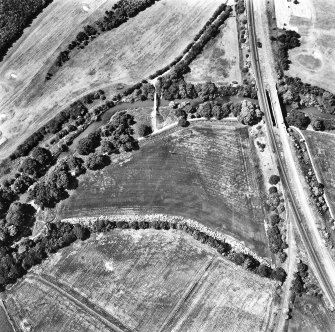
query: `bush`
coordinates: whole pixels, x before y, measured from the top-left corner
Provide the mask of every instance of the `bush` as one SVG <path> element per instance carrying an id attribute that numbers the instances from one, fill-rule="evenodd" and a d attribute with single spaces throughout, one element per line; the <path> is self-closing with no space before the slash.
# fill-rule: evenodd
<path id="1" fill-rule="evenodd" d="M 307 128 L 311 121 L 309 117 L 305 115 L 306 114 L 297 110 L 294 110 L 287 114 L 286 120 L 289 126 L 293 126 L 297 127 L 302 130 L 304 130 Z"/>
<path id="2" fill-rule="evenodd" d="M 20 166 L 19 170 L 31 176 L 36 177 L 40 177 L 43 173 L 44 168 L 42 164 L 35 159 L 28 157 L 24 159 Z"/>
<path id="3" fill-rule="evenodd" d="M 96 153 L 91 153 L 88 157 L 86 161 L 86 167 L 90 170 L 98 170 L 103 168 L 110 163 L 110 159 L 108 156 Z"/>
<path id="4" fill-rule="evenodd" d="M 279 281 L 283 283 L 284 281 L 285 283 L 286 277 L 287 275 L 285 270 L 281 267 L 277 267 L 274 271 L 273 269 L 272 276 L 270 276 L 274 279 Z"/>
<path id="5" fill-rule="evenodd" d="M 277 226 L 273 226 L 268 229 L 269 244 L 270 246 L 270 251 L 275 254 L 278 253 L 283 250 L 285 246 L 284 245 L 279 228 Z"/>
<path id="6" fill-rule="evenodd" d="M 302 279 L 302 278 L 299 273 L 296 273 L 294 274 L 295 278 L 293 280 L 292 285 L 290 289 L 296 294 L 299 295 L 303 293 L 304 291 L 304 283 Z"/>
<path id="7" fill-rule="evenodd" d="M 103 153 L 112 154 L 116 149 L 112 142 L 109 140 L 103 140 L 101 144 L 101 152 Z"/>
<path id="8" fill-rule="evenodd" d="M 97 132 L 87 135 L 89 136 L 84 138 L 83 137 L 80 141 L 79 139 L 77 150 L 79 154 L 83 155 L 87 155 L 95 151 L 95 150 L 100 144 L 100 139 L 101 141 L 100 134 Z"/>
<path id="9" fill-rule="evenodd" d="M 270 222 L 271 226 L 273 226 L 278 225 L 281 220 L 281 219 L 278 214 L 271 214 L 270 217 Z"/>
<path id="10" fill-rule="evenodd" d="M 269 183 L 272 185 L 275 185 L 279 183 L 280 179 L 280 177 L 276 175 L 271 175 L 269 179 Z"/>
<path id="11" fill-rule="evenodd" d="M 42 147 L 36 147 L 32 152 L 32 157 L 38 161 L 39 163 L 45 167 L 49 166 L 52 163 L 53 159 L 52 153 L 49 150 Z"/>
<path id="12" fill-rule="evenodd" d="M 152 133 L 152 129 L 151 126 L 145 125 L 146 124 L 141 124 L 138 128 L 138 135 L 142 137 L 144 137 L 150 135 Z"/>
<path id="13" fill-rule="evenodd" d="M 178 121 L 178 125 L 181 127 L 187 127 L 189 123 L 184 117 L 181 117 Z"/>
<path id="14" fill-rule="evenodd" d="M 272 185 L 269 189 L 269 194 L 277 193 L 278 191 L 277 187 L 273 186 Z"/>
<path id="15" fill-rule="evenodd" d="M 323 121 L 321 120 L 317 120 L 313 121 L 312 125 L 313 129 L 317 131 L 321 131 L 325 130 L 325 126 Z"/>
<path id="16" fill-rule="evenodd" d="M 262 277 L 268 277 L 270 276 L 272 271 L 271 272 L 271 268 L 263 264 L 261 264 L 257 267 L 256 272 L 256 273 Z"/>

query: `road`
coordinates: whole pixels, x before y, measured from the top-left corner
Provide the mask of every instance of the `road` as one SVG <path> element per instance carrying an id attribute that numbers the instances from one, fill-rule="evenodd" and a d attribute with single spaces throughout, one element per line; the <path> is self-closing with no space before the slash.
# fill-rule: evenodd
<path id="1" fill-rule="evenodd" d="M 317 229 L 314 218 L 301 182 L 289 144 L 288 137 L 281 110 L 279 104 L 275 83 L 270 84 L 268 91 L 271 99 L 274 97 L 273 103 L 276 107 L 273 114 L 275 118 L 281 143 L 281 146 L 284 152 L 284 156 L 281 155 L 275 135 L 271 117 L 271 111 L 267 99 L 262 75 L 257 46 L 257 39 L 256 35 L 254 14 L 253 1 L 247 0 L 246 3 L 252 63 L 258 91 L 258 96 L 262 109 L 265 114 L 265 118 L 267 125 L 270 144 L 276 157 L 278 169 L 288 202 L 292 210 L 293 218 L 298 229 L 310 260 L 310 264 L 316 276 L 325 295 L 328 299 L 333 307 L 335 307 L 335 297 L 333 276 L 335 276 L 335 270 L 334 263 L 323 243 Z M 266 63 L 267 59 L 263 59 L 267 72 L 271 71 L 271 62 Z M 288 178 L 287 171 L 284 165 L 284 161 L 290 174 Z M 268 40 L 262 40 L 263 45 L 269 42 Z"/>

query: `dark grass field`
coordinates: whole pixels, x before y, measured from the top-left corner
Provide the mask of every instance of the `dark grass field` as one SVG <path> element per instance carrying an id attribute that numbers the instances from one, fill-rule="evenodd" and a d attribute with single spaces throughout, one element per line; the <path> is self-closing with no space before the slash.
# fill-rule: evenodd
<path id="1" fill-rule="evenodd" d="M 335 136 L 328 134 L 317 132 L 307 131 L 303 131 L 308 145 L 312 154 L 314 162 L 315 162 L 320 174 L 322 178 L 322 182 L 325 186 L 325 189 L 328 195 L 333 211 L 335 211 L 335 149 Z"/>
<path id="2" fill-rule="evenodd" d="M 79 217 L 118 213 L 160 213 L 183 216 L 194 219 L 213 229 L 232 235 L 263 256 L 268 256 L 267 240 L 263 224 L 264 217 L 256 175 L 257 166 L 253 160 L 253 146 L 249 138 L 247 128 L 234 123 L 224 122 L 204 122 L 193 125 L 185 129 L 179 128 L 155 138 L 142 142 L 140 150 L 133 153 L 130 160 L 121 164 L 113 163 L 101 171 L 89 172 L 80 178 L 78 189 L 59 207 L 60 218 Z"/>

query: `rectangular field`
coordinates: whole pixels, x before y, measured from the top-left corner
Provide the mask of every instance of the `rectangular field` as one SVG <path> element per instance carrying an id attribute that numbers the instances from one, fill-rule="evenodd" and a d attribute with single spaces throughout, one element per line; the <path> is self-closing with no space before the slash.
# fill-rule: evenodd
<path id="1" fill-rule="evenodd" d="M 79 331 L 83 325 L 88 327 L 80 331 L 103 331 L 89 315 L 85 315 L 86 298 L 94 306 L 93 310 L 106 313 L 106 320 L 111 317 L 121 323 L 126 331 L 200 331 L 213 332 L 224 330 L 235 331 L 238 323 L 241 331 L 250 331 L 248 327 L 254 327 L 253 331 L 263 331 L 272 321 L 269 312 L 272 305 L 275 282 L 255 275 L 221 257 L 215 250 L 202 244 L 183 232 L 174 230 L 160 231 L 150 230 L 115 230 L 105 235 L 99 234 L 84 242 L 77 242 L 71 246 L 62 250 L 31 273 L 19 284 L 6 293 L 6 303 L 9 308 L 9 312 L 18 325 L 27 324 L 35 331 L 43 332 L 56 331 Z M 71 296 L 82 302 L 83 306 L 76 311 Z M 64 295 L 51 285 L 56 285 L 70 295 Z M 67 330 L 61 328 L 69 323 Z M 190 325 L 185 325 L 186 318 Z M 188 305 L 192 298 L 192 306 Z M 49 285 L 44 282 L 48 279 Z"/>
<path id="2" fill-rule="evenodd" d="M 304 133 L 306 140 L 319 173 L 322 179 L 322 183 L 324 184 L 326 192 L 329 198 L 329 202 L 333 211 L 335 211 L 335 149 L 335 136 L 331 134 L 309 131 L 304 131 Z"/>
<path id="3" fill-rule="evenodd" d="M 24 139 L 63 108 L 80 96 L 91 91 L 120 83 L 130 84 L 140 82 L 158 69 L 163 68 L 182 52 L 221 3 L 220 0 L 203 1 L 199 0 L 161 0 L 129 20 L 118 28 L 103 34 L 93 41 L 70 60 L 64 64 L 50 81 L 45 81 L 45 75 L 58 54 L 62 50 L 72 41 L 83 26 L 95 20 L 111 8 L 116 1 L 94 0 L 86 1 L 82 0 L 70 1 L 55 0 L 39 17 L 27 31 L 7 57 L 0 65 L 0 109 L 0 131 L 9 141 L 0 147 L 0 159 L 8 155 Z M 85 2 L 91 9 L 87 12 L 82 9 Z"/>
<path id="4" fill-rule="evenodd" d="M 88 172 L 79 179 L 79 187 L 59 208 L 60 218 L 64 218 L 117 213 L 162 213 L 192 218 L 218 231 L 232 235 L 262 256 L 268 256 L 267 238 L 265 232 L 261 193 L 257 179 L 257 163 L 254 159 L 254 145 L 248 134 L 248 128 L 233 122 L 194 122 L 189 128 L 178 128 L 151 139 L 141 142 L 141 149 L 133 153 L 122 163 L 114 162 L 100 172 Z"/>

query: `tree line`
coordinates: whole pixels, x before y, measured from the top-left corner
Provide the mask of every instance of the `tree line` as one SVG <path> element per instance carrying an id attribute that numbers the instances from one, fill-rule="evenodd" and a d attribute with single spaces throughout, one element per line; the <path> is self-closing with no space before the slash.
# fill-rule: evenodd
<path id="1" fill-rule="evenodd" d="M 90 25 L 86 25 L 77 35 L 75 39 L 68 45 L 66 49 L 60 52 L 56 59 L 55 63 L 56 67 L 60 67 L 71 58 L 71 51 L 75 49 L 84 49 L 88 44 L 102 33 L 116 28 L 128 21 L 129 18 L 136 16 L 140 12 L 145 10 L 154 4 L 157 0 L 140 0 L 136 1 L 126 0 L 120 0 L 114 4 L 111 10 L 106 10 L 104 16 Z M 53 70 L 49 69 L 45 79 L 51 80 Z"/>
<path id="2" fill-rule="evenodd" d="M 169 64 L 163 68 L 158 70 L 154 73 L 149 76 L 149 80 L 161 75 L 171 69 L 172 73 L 171 72 L 172 77 L 177 77 L 188 72 L 190 63 L 202 52 L 207 43 L 219 33 L 219 28 L 225 21 L 230 15 L 232 8 L 225 4 L 221 4 L 211 17 L 202 28 L 194 38 L 192 42 L 186 46 L 181 55 L 180 55 L 173 61 Z"/>
<path id="3" fill-rule="evenodd" d="M 203 101 L 213 100 L 219 97 L 226 97 L 238 95 L 238 96 L 257 99 L 257 91 L 255 86 L 250 84 L 244 84 L 236 86 L 233 86 L 229 84 L 223 85 L 217 85 L 212 82 L 201 83 L 193 84 L 185 81 L 184 77 L 181 73 L 178 77 L 167 75 L 158 78 L 156 86 L 156 92 L 166 100 L 184 99 L 185 98 L 194 99 L 199 98 Z"/>
<path id="4" fill-rule="evenodd" d="M 252 256 L 244 253 L 234 251 L 230 244 L 216 239 L 184 223 L 167 222 L 157 220 L 153 222 L 139 221 L 121 221 L 102 220 L 100 219 L 90 228 L 80 224 L 73 224 L 62 222 L 48 223 L 46 228 L 43 234 L 33 239 L 26 239 L 22 241 L 17 245 L 12 247 L 2 243 L 0 250 L 0 290 L 4 291 L 7 285 L 15 283 L 17 279 L 23 276 L 33 266 L 39 264 L 46 258 L 60 249 L 71 244 L 77 240 L 87 240 L 90 236 L 91 232 L 109 232 L 116 228 L 123 229 L 131 228 L 136 230 L 152 228 L 159 230 L 179 229 L 191 235 L 197 240 L 214 248 L 222 255 L 225 255 L 228 259 L 250 271 L 262 276 L 284 282 L 286 278 L 286 274 L 285 270 L 279 267 L 275 269 L 261 263 Z"/>

